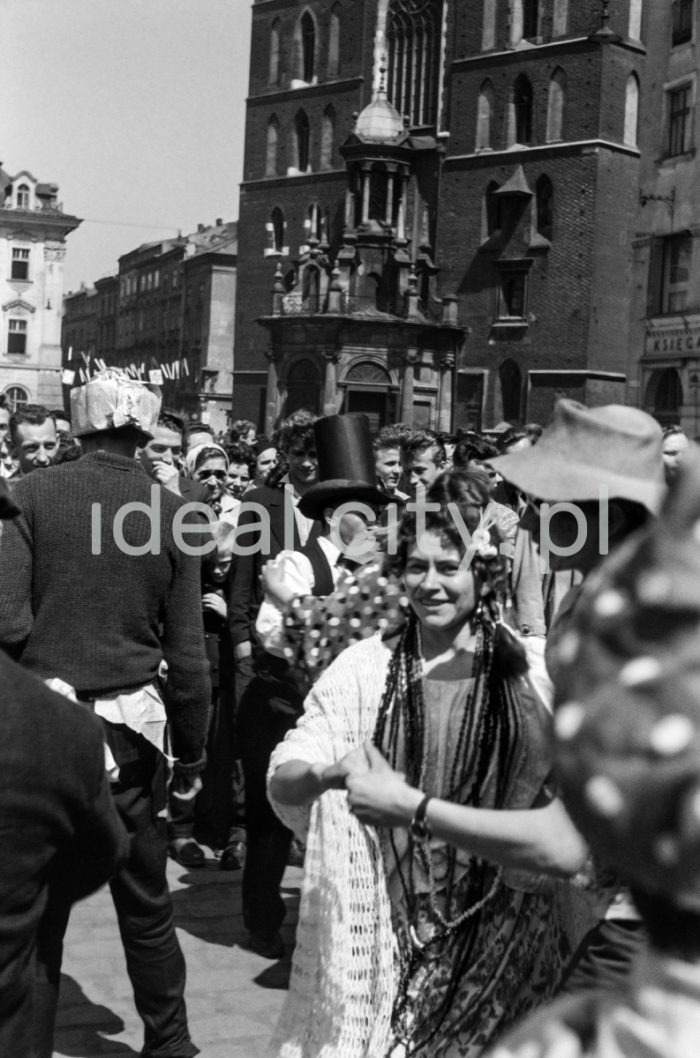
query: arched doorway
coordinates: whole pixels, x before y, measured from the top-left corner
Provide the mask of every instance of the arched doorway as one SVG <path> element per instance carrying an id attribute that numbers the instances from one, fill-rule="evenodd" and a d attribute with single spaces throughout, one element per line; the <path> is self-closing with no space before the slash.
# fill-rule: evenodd
<path id="1" fill-rule="evenodd" d="M 368 415 L 371 430 L 375 431 L 394 420 L 395 416 L 396 390 L 388 371 L 379 364 L 371 361 L 360 361 L 350 367 L 343 380 L 346 396 L 343 411 L 348 412 L 359 412 Z"/>
<path id="2" fill-rule="evenodd" d="M 318 413 L 321 381 L 320 374 L 314 362 L 306 357 L 294 362 L 290 367 L 287 375 L 286 386 L 287 392 L 284 411 L 284 415 L 287 416 L 300 409 L 306 409 L 314 413 Z"/>
<path id="3" fill-rule="evenodd" d="M 647 385 L 645 395 L 645 407 L 657 420 L 663 426 L 679 424 L 683 402 L 683 390 L 679 372 L 674 368 L 654 370 Z"/>
<path id="4" fill-rule="evenodd" d="M 522 401 L 522 375 L 519 367 L 514 360 L 510 359 L 503 362 L 499 368 L 499 376 L 501 392 L 503 420 L 520 422 Z"/>

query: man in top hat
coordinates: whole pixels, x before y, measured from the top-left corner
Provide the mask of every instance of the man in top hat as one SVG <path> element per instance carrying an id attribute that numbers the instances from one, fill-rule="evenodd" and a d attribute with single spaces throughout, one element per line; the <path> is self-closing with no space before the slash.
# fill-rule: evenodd
<path id="1" fill-rule="evenodd" d="M 41 1021 L 41 990 L 35 989 L 34 968 L 39 923 L 50 893 L 68 902 L 79 899 L 105 883 L 128 852 L 128 837 L 116 814 L 109 791 L 101 725 L 87 710 L 59 695 L 0 651 L 0 717 L 3 735 L 0 745 L 0 770 L 4 790 L 0 805 L 0 830 L 3 836 L 3 854 L 0 860 L 0 1053 L 15 1058 L 41 1058 L 52 1053 L 52 1022 L 47 1028 L 46 1047 L 33 1037 L 35 1024 Z M 0 520 L 18 516 L 19 510 L 12 501 L 6 484 L 0 480 Z"/>
<path id="2" fill-rule="evenodd" d="M 129 859 L 110 884 L 137 1008 L 146 1028 L 143 1055 L 149 1058 L 189 1058 L 198 1053 L 189 1036 L 184 998 L 185 964 L 174 929 L 172 902 L 166 880 L 167 851 L 164 818 L 167 767 L 165 739 L 166 720 L 171 730 L 176 790 L 187 797 L 204 765 L 204 743 L 211 690 L 205 649 L 200 596 L 200 559 L 181 548 L 176 527 L 184 501 L 150 482 L 135 459 L 136 448 L 150 437 L 160 409 L 160 397 L 118 371 L 108 369 L 71 394 L 73 428 L 83 445 L 83 458 L 22 479 L 13 493 L 21 514 L 5 526 L 0 553 L 0 644 L 27 668 L 43 678 L 58 677 L 75 689 L 77 697 L 102 719 L 104 737 L 114 761 L 112 791 L 116 807 L 132 839 Z M 57 999 L 63 935 L 70 911 L 67 904 L 52 909 L 51 920 L 42 924 L 45 978 Z M 163 697 L 158 674 L 163 660 L 169 669 Z"/>
<path id="3" fill-rule="evenodd" d="M 606 554 L 611 553 L 657 512 L 664 492 L 661 428 L 651 416 L 635 408 L 613 405 L 590 409 L 573 400 L 560 400 L 537 445 L 492 459 L 492 465 L 524 494 L 529 504 L 520 522 L 536 540 L 543 562 L 542 571 L 575 571 L 584 582 Z M 612 883 L 601 887 L 596 909 L 600 922 L 584 940 L 569 969 L 564 989 L 572 991 L 615 982 L 628 973 L 631 960 L 643 941 L 638 914 L 624 889 Z M 557 610 L 547 638 L 546 659 L 550 677 L 556 681 L 559 643 L 566 643 L 582 590 L 580 582 L 565 595 Z"/>
<path id="4" fill-rule="evenodd" d="M 700 549 L 697 542 L 700 519 L 700 457 L 689 454 L 673 484 L 659 520 L 631 538 L 591 576 L 583 590 L 567 642 L 561 644 L 555 722 L 557 767 L 564 796 L 572 817 L 602 863 L 618 872 L 629 883 L 650 941 L 635 961 L 633 972 L 620 988 L 566 998 L 532 1018 L 492 1053 L 497 1058 L 696 1058 L 700 1039 L 700 665 Z"/>
<path id="5" fill-rule="evenodd" d="M 279 932 L 286 910 L 278 892 L 293 836 L 279 820 L 266 799 L 266 777 L 271 752 L 301 714 L 306 687 L 284 659 L 283 607 L 264 599 L 256 624 L 256 631 L 267 656 L 275 663 L 259 667 L 258 676 L 250 683 L 239 706 L 239 728 L 246 795 L 247 849 L 242 888 L 244 921 L 249 932 L 251 948 L 272 959 L 285 953 Z M 309 487 L 299 501 L 300 512 L 318 527 L 302 548 L 282 551 L 275 562 L 282 568 L 287 589 L 291 595 L 328 596 L 337 584 L 346 562 L 366 561 L 374 552 L 369 523 L 376 520 L 376 514 L 390 499 L 377 488 L 369 421 L 363 414 L 325 417 L 314 423 L 315 446 L 318 453 L 319 481 Z M 277 678 L 273 683 L 266 674 L 273 668 Z"/>

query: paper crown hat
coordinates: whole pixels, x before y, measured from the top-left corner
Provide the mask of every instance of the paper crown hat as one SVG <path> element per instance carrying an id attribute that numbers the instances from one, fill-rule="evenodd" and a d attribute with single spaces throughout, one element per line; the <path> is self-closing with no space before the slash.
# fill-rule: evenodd
<path id="1" fill-rule="evenodd" d="M 161 405 L 161 397 L 145 383 L 131 379 L 118 368 L 108 368 L 96 374 L 89 382 L 71 391 L 71 413 L 72 433 L 77 436 L 83 436 L 100 431 L 133 427 L 149 438 L 153 438 L 153 431 L 157 423 Z"/>
<path id="2" fill-rule="evenodd" d="M 314 428 L 319 468 L 319 481 L 308 489 L 299 502 L 299 509 L 306 517 L 317 518 L 322 514 L 324 509 L 354 500 L 373 506 L 384 506 L 390 502 L 390 497 L 377 487 L 376 480 L 375 460 L 368 418 L 365 414 L 353 413 L 319 418 L 314 424 Z"/>
<path id="3" fill-rule="evenodd" d="M 535 446 L 489 460 L 489 465 L 524 492 L 546 501 L 599 501 L 602 489 L 609 498 L 627 499 L 641 504 L 656 513 L 664 491 L 662 447 L 663 441 L 661 428 L 651 416 L 641 410 L 620 405 L 609 405 L 590 409 L 573 400 L 563 399 L 556 403 L 552 418 Z"/>
<path id="4" fill-rule="evenodd" d="M 575 609 L 572 623 L 555 648 L 557 709 L 555 719 L 557 765 L 567 810 L 602 860 L 643 891 L 663 895 L 677 905 L 700 912 L 700 454 L 689 455 L 669 493 L 659 520 L 628 539 L 587 581 Z"/>

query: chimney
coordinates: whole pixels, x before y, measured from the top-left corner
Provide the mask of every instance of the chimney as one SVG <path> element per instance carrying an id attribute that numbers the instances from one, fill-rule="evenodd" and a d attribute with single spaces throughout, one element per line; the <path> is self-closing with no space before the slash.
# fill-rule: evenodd
<path id="1" fill-rule="evenodd" d="M 220 227 L 223 226 L 223 222 L 222 218 L 217 218 L 216 221 L 216 227 Z"/>
<path id="2" fill-rule="evenodd" d="M 200 223 L 198 223 L 197 228 L 198 233 L 202 233 L 205 229 L 205 228 L 204 224 Z"/>

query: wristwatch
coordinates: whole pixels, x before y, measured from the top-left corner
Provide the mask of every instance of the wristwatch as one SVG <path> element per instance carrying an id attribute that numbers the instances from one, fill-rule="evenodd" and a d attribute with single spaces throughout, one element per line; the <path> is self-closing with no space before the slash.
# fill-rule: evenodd
<path id="1" fill-rule="evenodd" d="M 426 818 L 427 806 L 432 797 L 425 795 L 417 807 L 409 826 L 409 832 L 416 840 L 423 841 L 429 840 L 431 835 Z"/>

